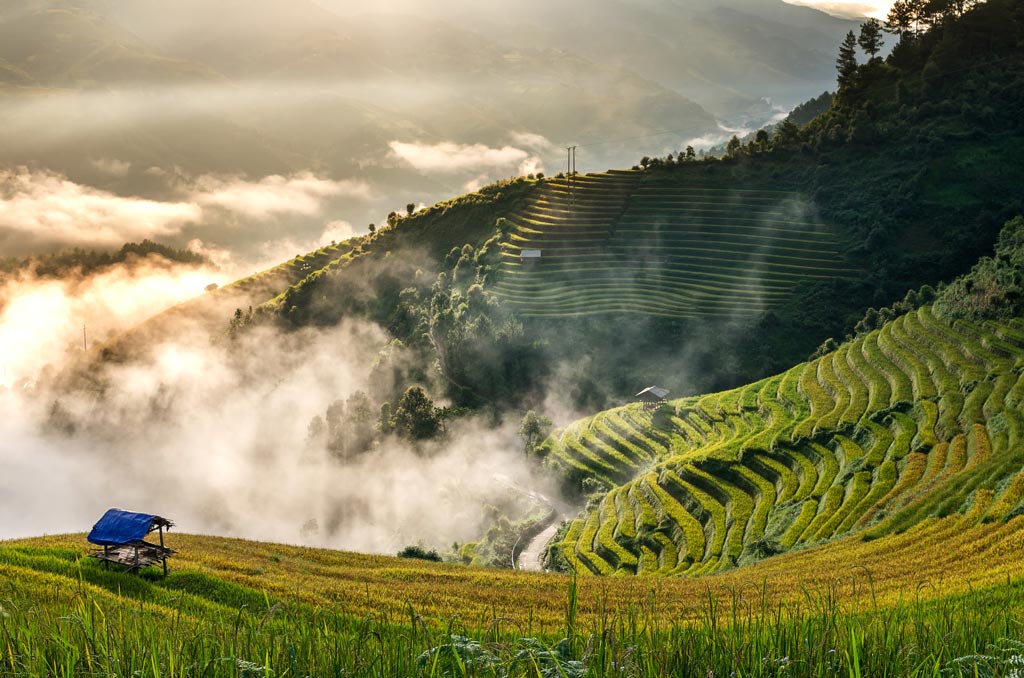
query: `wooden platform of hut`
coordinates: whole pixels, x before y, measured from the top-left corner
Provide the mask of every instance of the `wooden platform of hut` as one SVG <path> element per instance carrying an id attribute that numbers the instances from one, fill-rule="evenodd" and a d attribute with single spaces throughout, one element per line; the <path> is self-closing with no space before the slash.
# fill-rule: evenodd
<path id="1" fill-rule="evenodd" d="M 88 537 L 89 542 L 99 547 L 91 551 L 89 555 L 102 561 L 107 566 L 114 564 L 122 567 L 127 572 L 134 572 L 145 566 L 154 565 L 161 565 L 165 576 L 168 572 L 167 558 L 176 552 L 164 545 L 164 531 L 173 527 L 173 522 L 165 518 L 151 514 L 136 513 L 119 509 L 109 509 L 94 526 Z M 155 531 L 159 537 L 159 545 L 145 541 L 145 537 Z"/>

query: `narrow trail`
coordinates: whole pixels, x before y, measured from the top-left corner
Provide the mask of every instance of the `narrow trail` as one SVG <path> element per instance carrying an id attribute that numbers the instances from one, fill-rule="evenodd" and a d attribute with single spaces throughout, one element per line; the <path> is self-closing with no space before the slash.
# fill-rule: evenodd
<path id="1" fill-rule="evenodd" d="M 516 570 L 544 572 L 542 557 L 548 544 L 557 531 L 561 522 L 576 513 L 575 509 L 560 499 L 552 498 L 536 492 L 526 491 L 524 492 L 536 500 L 548 505 L 551 509 L 550 523 L 539 533 L 528 542 L 520 552 L 516 560 Z"/>
<path id="2" fill-rule="evenodd" d="M 520 553 L 516 564 L 518 570 L 540 572 L 544 570 L 541 558 L 545 551 L 549 541 L 555 536 L 562 518 L 556 514 L 553 518 L 551 524 L 532 539 Z"/>

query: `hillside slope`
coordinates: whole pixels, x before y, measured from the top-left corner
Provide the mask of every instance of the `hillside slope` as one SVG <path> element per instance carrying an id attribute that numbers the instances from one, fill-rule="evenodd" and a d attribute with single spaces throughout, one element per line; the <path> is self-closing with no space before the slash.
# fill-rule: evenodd
<path id="1" fill-rule="evenodd" d="M 1003 222 L 1024 211 L 1022 155 L 1024 132 L 1017 111 L 1024 69 L 1018 48 L 1024 38 L 1024 18 L 1011 0 L 993 0 L 900 46 L 890 59 L 860 66 L 858 82 L 804 128 L 781 125 L 774 137 L 735 147 L 722 159 L 648 159 L 643 170 L 615 170 L 598 174 L 508 181 L 409 215 L 394 214 L 339 262 L 329 257 L 260 309 L 256 299 L 255 322 L 273 322 L 288 328 L 336 323 L 345 317 L 368 318 L 417 355 L 416 382 L 430 381 L 459 407 L 537 407 L 555 390 L 560 406 L 579 412 L 602 410 L 655 382 L 680 395 L 728 389 L 789 369 L 831 337 L 842 340 L 871 309 L 890 305 L 912 291 L 954 279 L 991 250 Z M 532 248 L 541 250 L 541 263 L 526 269 L 517 255 Z"/>
<path id="2" fill-rule="evenodd" d="M 792 676 L 815 676 L 806 667 L 829 667 L 841 675 L 859 669 L 866 675 L 940 676 L 940 668 L 960 671 L 954 660 L 990 643 L 1020 637 L 1024 592 L 1017 556 L 1024 545 L 1024 517 L 983 524 L 980 505 L 968 514 L 927 521 L 908 533 L 864 542 L 851 538 L 706 579 L 664 578 L 653 590 L 649 580 L 516 573 L 204 536 L 170 534 L 167 543 L 177 550 L 170 576 L 123 576 L 86 557 L 85 535 L 79 534 L 0 543 L 0 577 L 5 583 L 0 614 L 0 671 L 6 675 L 195 675 L 196 666 L 211 676 L 308 675 L 406 676 L 467 675 L 492 676 L 585 675 L 646 675 L 699 673 L 764 675 L 765 657 L 793 663 Z M 431 648 L 454 643 L 468 644 L 460 664 L 424 661 Z M 501 658 L 482 669 L 478 662 L 492 653 Z M 551 670 L 546 675 L 522 660 L 526 657 Z M 546 649 L 557 647 L 561 673 Z"/>
<path id="3" fill-rule="evenodd" d="M 738 390 L 674 401 L 653 411 L 635 404 L 575 423 L 550 442 L 549 461 L 575 479 L 596 478 L 614 488 L 590 512 L 569 526 L 561 548 L 575 570 L 602 573 L 708 573 L 868 527 L 870 537 L 905 531 L 927 517 L 970 513 L 977 521 L 999 522 L 1024 511 L 1024 325 L 1018 320 L 1005 323 L 943 322 L 926 305 L 821 358 Z"/>
<path id="4" fill-rule="evenodd" d="M 847 265 L 840 251 L 839 234 L 819 220 L 810 198 L 778 181 L 759 187 L 742 182 L 681 181 L 672 176 L 620 171 L 559 179 L 546 183 L 516 212 L 506 217 L 512 228 L 503 245 L 503 260 L 493 289 L 524 316 L 555 316 L 631 314 L 680 318 L 737 319 L 753 317 L 782 303 L 800 282 L 853 278 L 859 272 Z M 523 261 L 523 250 L 540 250 L 540 261 Z"/>

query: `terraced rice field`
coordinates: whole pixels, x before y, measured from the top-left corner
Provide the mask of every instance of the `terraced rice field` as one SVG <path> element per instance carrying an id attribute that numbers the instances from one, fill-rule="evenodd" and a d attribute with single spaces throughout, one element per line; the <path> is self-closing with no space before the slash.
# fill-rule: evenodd
<path id="1" fill-rule="evenodd" d="M 605 574 L 704 574 L 719 571 L 766 554 L 825 541 L 861 529 L 870 537 L 902 532 L 928 517 L 975 512 L 980 521 L 998 522 L 1024 512 L 1024 322 L 948 325 L 926 307 L 902 317 L 828 355 L 771 378 L 732 391 L 674 401 L 666 411 L 652 414 L 637 404 L 611 410 L 574 424 L 550 440 L 549 462 L 575 478 L 596 477 L 615 487 L 591 513 L 573 522 L 560 548 L 576 570 Z"/>
<path id="2" fill-rule="evenodd" d="M 568 316 L 601 313 L 633 313 L 677 317 L 735 317 L 755 313 L 780 303 L 799 281 L 848 276 L 856 273 L 843 263 L 835 233 L 816 219 L 808 201 L 797 192 L 688 184 L 673 178 L 651 180 L 641 172 L 614 171 L 577 176 L 571 186 L 566 178 L 546 181 L 518 211 L 507 216 L 512 228 L 503 246 L 504 261 L 494 291 L 527 316 Z M 523 249 L 541 249 L 541 262 L 524 265 L 519 258 Z"/>

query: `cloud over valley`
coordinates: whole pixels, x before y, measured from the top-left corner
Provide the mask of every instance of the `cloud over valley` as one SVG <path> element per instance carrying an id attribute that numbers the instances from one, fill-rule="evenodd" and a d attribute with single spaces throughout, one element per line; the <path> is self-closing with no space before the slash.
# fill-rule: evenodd
<path id="1" fill-rule="evenodd" d="M 163 238 L 179 234 L 185 225 L 198 222 L 202 217 L 202 207 L 188 200 L 167 202 L 120 196 L 110 192 L 74 183 L 58 173 L 22 169 L 0 171 L 0 240 L 8 250 L 52 247 L 56 245 L 71 246 L 114 247 L 129 241 L 150 238 Z"/>
<path id="2" fill-rule="evenodd" d="M 446 173 L 469 172 L 501 172 L 505 174 L 524 174 L 537 171 L 542 168 L 542 159 L 533 151 L 550 147 L 550 143 L 540 135 L 518 135 L 518 140 L 529 148 L 521 148 L 510 145 L 495 147 L 480 143 L 466 144 L 449 141 L 434 143 L 391 141 L 389 145 L 392 156 L 419 170 Z"/>
<path id="3" fill-rule="evenodd" d="M 183 245 L 192 240 L 219 242 L 230 249 L 231 232 L 248 223 L 288 222 L 288 240 L 308 249 L 321 245 L 320 231 L 331 230 L 334 238 L 355 234 L 351 226 L 339 230 L 340 220 L 330 218 L 338 202 L 364 203 L 374 197 L 370 185 L 363 180 L 327 178 L 307 171 L 256 178 L 207 174 L 193 178 L 152 168 L 146 172 L 164 183 L 161 198 L 120 194 L 75 181 L 54 171 L 19 168 L 0 171 L 0 240 L 7 255 L 37 253 L 63 247 L 116 248 L 127 242 L 151 239 Z M 267 232 L 249 231 L 246 240 L 250 253 L 259 250 L 266 241 L 282 240 L 282 236 L 267 237 Z M 120 176 L 131 168 L 129 163 L 108 159 L 98 163 L 111 173 Z"/>
<path id="4" fill-rule="evenodd" d="M 191 199 L 205 207 L 218 207 L 245 217 L 263 219 L 293 214 L 305 216 L 316 216 L 323 212 L 325 201 L 331 198 L 342 197 L 357 200 L 369 200 L 373 194 L 367 182 L 354 180 L 333 180 L 319 177 L 310 172 L 301 172 L 290 176 L 273 175 L 254 181 L 205 175 L 196 180 Z"/>

